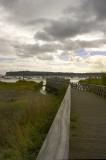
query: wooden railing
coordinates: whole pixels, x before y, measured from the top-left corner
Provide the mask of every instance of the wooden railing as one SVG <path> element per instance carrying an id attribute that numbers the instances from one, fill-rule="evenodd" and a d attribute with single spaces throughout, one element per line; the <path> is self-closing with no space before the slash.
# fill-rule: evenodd
<path id="1" fill-rule="evenodd" d="M 70 114 L 71 96 L 71 87 L 70 84 L 67 90 L 64 98 L 59 109 L 51 127 L 47 136 L 44 142 L 38 155 L 37 160 L 68 160 L 69 158 L 69 143 L 70 125 Z"/>
<path id="2" fill-rule="evenodd" d="M 72 83 L 71 82 L 71 86 L 74 88 L 78 89 L 80 92 L 80 90 L 85 91 L 93 92 L 94 93 L 105 98 L 106 98 L 106 86 L 97 85 L 91 84 L 77 83 L 78 84 Z"/>

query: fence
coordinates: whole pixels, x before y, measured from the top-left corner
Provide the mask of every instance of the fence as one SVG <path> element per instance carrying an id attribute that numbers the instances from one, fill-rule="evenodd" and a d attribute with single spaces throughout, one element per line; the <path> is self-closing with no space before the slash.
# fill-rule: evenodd
<path id="1" fill-rule="evenodd" d="M 91 84 L 77 83 L 78 84 L 71 83 L 71 85 L 74 89 L 75 88 L 79 90 L 92 92 L 96 94 L 105 98 L 106 98 L 106 86 L 97 85 Z"/>
<path id="2" fill-rule="evenodd" d="M 70 115 L 71 97 L 71 86 L 69 85 L 64 98 L 59 109 L 51 127 L 47 136 L 44 142 L 38 155 L 37 160 L 68 160 L 69 158 L 69 144 L 70 126 Z"/>

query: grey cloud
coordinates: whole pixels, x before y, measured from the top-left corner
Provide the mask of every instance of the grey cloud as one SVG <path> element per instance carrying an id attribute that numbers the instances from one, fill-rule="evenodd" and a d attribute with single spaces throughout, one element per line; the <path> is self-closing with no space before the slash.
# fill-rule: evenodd
<path id="1" fill-rule="evenodd" d="M 45 18 L 33 18 L 35 19 L 31 19 L 24 23 L 26 25 L 46 25 L 52 23 L 50 22 L 54 20 L 46 18 Z"/>
<path id="2" fill-rule="evenodd" d="M 89 14 L 90 12 L 96 16 L 98 20 L 104 20 L 102 19 L 106 20 L 106 1 L 104 0 L 86 0 L 84 4 L 82 5 L 86 8 L 84 9 L 88 9 L 86 10 L 89 11 Z"/>
<path id="3" fill-rule="evenodd" d="M 11 20 L 15 22 L 22 22 L 20 23 L 27 21 L 25 20 L 29 20 L 29 17 L 33 18 L 33 14 L 32 10 L 34 9 L 33 6 L 35 5 L 30 5 L 30 0 L 28 3 L 28 0 L 26 0 L 26 2 L 23 0 L 0 0 L 0 3 L 3 8 L 4 6 L 4 8 L 8 13 L 9 11 L 9 17 L 8 15 L 9 21 Z M 24 6 L 26 6 L 25 8 L 24 10 Z"/>
<path id="4" fill-rule="evenodd" d="M 85 48 L 90 48 L 88 49 L 93 48 L 97 48 L 101 47 L 101 46 L 106 44 L 106 39 L 103 39 L 99 40 L 94 40 L 90 41 L 78 40 L 73 41 L 71 40 L 67 40 L 63 41 L 63 46 L 65 47 L 62 47 L 66 50 L 72 50 L 73 51 L 77 49 L 83 48 L 87 49 Z"/>
<path id="5" fill-rule="evenodd" d="M 7 42 L 3 43 L 6 44 L 6 47 L 1 45 L 1 53 L 4 48 L 6 48 L 8 52 L 15 49 L 17 55 L 23 57 L 31 57 L 36 56 L 40 59 L 52 59 L 52 56 L 45 54 L 48 53 L 54 53 L 58 51 L 56 50 L 61 50 L 65 52 L 72 51 L 82 48 L 98 48 L 103 45 L 106 44 L 106 39 L 91 41 L 83 41 L 79 40 L 75 41 L 70 40 L 70 38 L 76 37 L 76 36 L 88 33 L 97 32 L 101 32 L 106 33 L 106 29 L 105 25 L 106 23 L 105 19 L 106 11 L 106 0 L 58 0 L 60 1 L 54 0 L 41 0 L 37 1 L 31 0 L 0 0 L 0 4 L 5 10 L 9 12 L 9 15 L 7 16 L 8 20 L 13 20 L 14 24 L 16 23 L 16 22 L 21 24 L 19 25 L 25 25 L 27 26 L 34 25 L 36 34 L 34 36 L 35 39 L 38 40 L 46 41 L 48 43 L 43 45 L 35 44 L 28 44 L 24 45 L 11 42 L 7 43 Z M 43 25 L 43 27 L 39 28 L 35 27 L 38 25 Z M 65 9 L 63 13 L 61 13 L 61 12 L 65 6 Z M 58 41 L 58 44 L 55 44 L 54 41 Z M 64 58 L 64 55 L 62 55 L 62 58 Z M 11 47 L 8 46 L 10 45 Z"/>
<path id="6" fill-rule="evenodd" d="M 50 35 L 43 31 L 38 31 L 40 32 L 37 32 L 35 36 L 34 35 L 35 39 L 36 39 L 44 41 L 54 41 L 54 40 L 53 36 Z"/>
<path id="7" fill-rule="evenodd" d="M 69 14 L 71 16 L 73 17 L 71 18 L 76 18 L 74 19 L 81 17 L 82 17 L 83 13 L 84 14 L 86 15 L 86 11 L 85 13 L 84 10 L 81 11 L 81 9 L 84 9 L 83 7 L 83 3 L 84 3 L 86 2 L 82 0 L 78 0 L 80 1 L 76 1 L 78 2 L 74 4 L 70 4 L 67 8 L 66 7 L 63 11 L 66 16 Z"/>
<path id="8" fill-rule="evenodd" d="M 106 32 L 105 26 L 106 24 L 106 5 L 105 0 L 81 0 L 76 2 L 78 3 L 70 6 L 66 8 L 64 12 L 70 14 L 65 14 L 63 17 L 53 21 L 51 21 L 50 25 L 47 26 L 43 28 L 44 34 L 38 30 L 37 37 L 35 34 L 36 39 L 39 39 L 44 40 L 43 37 L 44 39 L 43 35 L 47 38 L 45 39 L 48 40 L 63 40 L 69 38 L 75 37 L 75 36 L 84 34 L 88 33 L 97 32 L 101 32 L 105 34 Z M 43 36 L 38 36 L 38 35 L 42 35 Z M 53 38 L 50 38 L 51 37 Z"/>
<path id="9" fill-rule="evenodd" d="M 44 54 L 42 55 L 43 54 L 37 56 L 37 58 L 41 60 L 53 60 L 54 59 L 53 55 Z"/>
<path id="10" fill-rule="evenodd" d="M 0 57 L 0 62 L 10 62 L 10 63 L 14 61 L 16 61 L 16 57 Z"/>
<path id="11" fill-rule="evenodd" d="M 73 36 L 77 34 L 79 33 L 77 32 L 79 32 L 77 28 L 78 22 L 74 22 L 74 23 L 68 19 L 66 20 L 67 19 L 63 20 L 59 20 L 55 21 L 49 26 L 44 28 L 44 30 L 45 30 L 47 34 L 52 36 L 56 39 L 62 39 L 67 38 L 71 36 Z"/>
<path id="12" fill-rule="evenodd" d="M 37 34 L 35 35 L 36 39 L 46 41 L 51 41 L 60 40 L 58 41 L 79 35 L 92 32 L 95 31 L 100 31 L 105 33 L 106 31 L 104 22 L 106 13 L 106 5 L 105 0 L 74 0 L 76 1 L 70 0 L 64 0 L 60 1 L 60 0 L 58 2 L 55 0 L 42 0 L 36 1 L 30 0 L 0 0 L 0 4 L 9 12 L 9 20 L 11 21 L 20 23 L 20 25 L 29 26 L 36 26 L 35 29 L 37 28 Z M 37 27 L 37 26 L 38 24 L 42 26 L 38 28 L 42 29 L 40 31 Z M 65 9 L 63 13 L 62 12 L 63 7 L 65 7 Z M 70 14 L 65 16 L 64 12 Z M 56 15 L 60 15 L 61 16 L 56 16 Z"/>
<path id="13" fill-rule="evenodd" d="M 16 42 L 14 41 L 9 40 L 7 36 L 6 38 L 0 38 L 0 55 L 6 55 L 11 54 L 9 55 L 14 55 L 15 53 L 14 45 L 16 45 Z"/>
<path id="14" fill-rule="evenodd" d="M 68 53 L 74 51 L 78 49 L 85 48 L 85 49 L 87 48 L 91 49 L 89 48 L 98 48 L 102 45 L 105 45 L 106 43 L 106 39 L 100 39 L 102 40 L 87 41 L 75 40 L 77 41 L 67 40 L 66 40 L 61 43 L 55 44 L 57 43 L 47 43 L 42 45 L 36 44 L 17 45 L 15 45 L 15 47 L 17 55 L 24 58 L 25 57 L 31 57 L 35 56 L 39 58 L 40 59 L 48 60 L 46 59 L 50 60 L 53 59 L 53 54 L 57 52 L 59 50 L 63 51 L 63 53 L 65 53 L 60 55 L 60 59 L 64 59 L 68 59 L 70 53 Z M 65 57 L 66 54 L 66 58 Z"/>
<path id="15" fill-rule="evenodd" d="M 0 6 L 4 8 L 9 14 L 8 15 L 8 20 L 21 25 L 37 25 L 35 24 L 40 23 L 46 22 L 48 23 L 47 19 L 54 18 L 61 15 L 62 9 L 70 3 L 70 0 L 52 0 L 38 0 L 40 1 L 34 0 L 0 0 Z M 45 18 L 46 20 L 46 21 L 44 20 Z"/>
<path id="16" fill-rule="evenodd" d="M 70 54 L 68 52 L 64 51 L 59 55 L 56 56 L 63 61 L 69 61 L 70 57 Z"/>
<path id="17" fill-rule="evenodd" d="M 101 29 L 103 33 L 104 32 L 103 27 L 104 29 L 104 25 L 99 23 L 100 22 L 97 22 L 93 20 L 89 21 L 80 19 L 78 20 L 73 19 L 69 18 L 60 18 L 60 19 L 53 21 L 52 22 L 49 26 L 44 27 L 44 31 L 43 32 L 39 32 L 38 30 L 38 32 L 35 36 L 36 40 L 37 39 L 45 40 L 41 37 L 45 36 L 47 40 L 51 39 L 55 41 L 56 40 L 60 41 L 65 39 L 74 37 L 78 35 L 89 33 L 97 31 L 101 31 Z M 38 36 L 38 35 L 42 35 L 43 36 Z"/>
<path id="18" fill-rule="evenodd" d="M 98 20 L 102 20 L 106 18 L 106 1 L 104 0 L 80 0 L 78 4 L 78 1 L 76 5 L 72 5 L 72 4 L 66 8 L 64 9 L 64 13 L 67 14 L 69 14 L 77 18 L 84 18 L 84 17 L 88 19 L 94 17 L 98 19 Z"/>
<path id="19" fill-rule="evenodd" d="M 98 48 L 102 46 L 102 45 L 106 45 L 106 39 L 96 40 L 92 41 L 88 41 L 74 40 L 76 41 L 70 40 L 65 40 L 60 43 L 57 43 L 51 42 L 41 45 L 37 43 L 38 44 L 19 44 L 18 42 L 9 40 L 7 39 L 0 39 L 0 54 L 3 55 L 9 54 L 13 55 L 17 54 L 16 55 L 24 58 L 25 57 L 31 57 L 35 56 L 42 60 L 49 59 L 49 60 L 53 58 L 54 57 L 52 57 L 55 52 L 56 54 L 58 50 L 60 50 L 67 53 L 73 51 L 77 50 L 75 49 L 88 48 Z M 61 55 L 61 58 L 65 59 L 65 55 L 66 55 L 67 58 L 68 54 L 65 54 L 63 55 Z M 44 55 L 44 59 L 43 57 Z"/>
<path id="20" fill-rule="evenodd" d="M 15 46 L 17 53 L 17 55 L 24 58 L 25 57 L 31 57 L 39 55 L 43 54 L 42 55 L 45 53 L 52 53 L 57 51 L 59 47 L 58 45 L 54 44 L 46 44 L 42 45 L 36 44 L 27 44 L 25 45 L 17 45 Z"/>
<path id="21" fill-rule="evenodd" d="M 59 55 L 58 56 L 59 59 L 65 62 L 70 62 L 72 64 L 73 63 L 77 63 L 82 62 L 82 58 L 78 56 L 77 56 L 74 54 L 64 51 L 65 52 L 63 52 Z"/>

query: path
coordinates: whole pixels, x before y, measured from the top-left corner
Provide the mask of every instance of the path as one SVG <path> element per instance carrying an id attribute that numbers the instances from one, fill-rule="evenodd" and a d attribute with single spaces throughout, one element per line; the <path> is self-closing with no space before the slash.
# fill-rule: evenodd
<path id="1" fill-rule="evenodd" d="M 103 99 L 103 98 L 92 93 L 79 91 L 72 89 L 72 102 L 71 107 L 72 105 L 71 114 L 72 119 L 71 123 L 72 127 L 71 127 L 70 146 L 70 158 L 73 159 L 106 159 L 106 99 Z"/>

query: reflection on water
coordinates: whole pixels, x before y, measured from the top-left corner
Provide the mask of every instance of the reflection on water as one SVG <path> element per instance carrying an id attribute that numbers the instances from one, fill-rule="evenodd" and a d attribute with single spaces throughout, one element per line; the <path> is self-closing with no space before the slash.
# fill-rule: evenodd
<path id="1" fill-rule="evenodd" d="M 23 80 L 23 78 L 0 78 L 0 80 L 1 82 L 14 83 L 20 80 Z M 29 81 L 33 81 L 37 83 L 39 83 L 44 79 L 40 77 L 40 78 L 35 77 L 33 78 L 24 78 L 24 80 Z"/>
<path id="2" fill-rule="evenodd" d="M 46 90 L 46 86 L 43 86 L 42 89 L 44 92 Z"/>
<path id="3" fill-rule="evenodd" d="M 44 95 L 46 95 L 46 79 L 43 79 L 43 85 L 41 90 L 39 91 Z"/>
<path id="4" fill-rule="evenodd" d="M 81 80 L 85 80 L 87 78 L 81 78 L 77 77 L 75 78 L 70 78 L 70 82 L 75 83 L 77 83 Z"/>
<path id="5" fill-rule="evenodd" d="M 18 81 L 18 79 L 13 78 L 15 79 L 7 79 L 1 78 L 0 80 L 1 82 L 14 83 Z"/>

